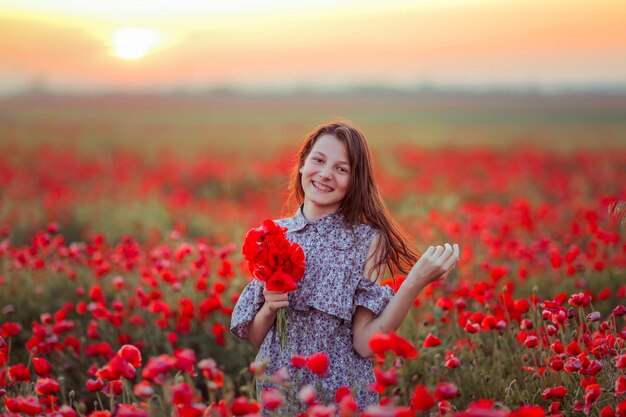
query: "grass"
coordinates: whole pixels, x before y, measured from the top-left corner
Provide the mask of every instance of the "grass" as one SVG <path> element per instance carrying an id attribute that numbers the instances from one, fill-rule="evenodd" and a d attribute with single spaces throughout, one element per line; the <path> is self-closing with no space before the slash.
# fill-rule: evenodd
<path id="1" fill-rule="evenodd" d="M 154 97 L 48 98 L 0 102 L 0 142 L 18 142 L 21 146 L 48 143 L 57 146 L 64 142 L 72 143 L 82 149 L 97 152 L 113 152 L 120 146 L 137 150 L 144 154 L 153 154 L 165 149 L 188 155 L 204 152 L 216 154 L 231 154 L 240 152 L 275 153 L 283 147 L 295 148 L 303 136 L 317 124 L 338 116 L 354 120 L 366 134 L 373 148 L 382 153 L 390 144 L 407 143 L 422 147 L 465 147 L 472 146 L 508 147 L 513 144 L 531 145 L 560 150 L 584 147 L 623 147 L 626 143 L 626 97 L 475 96 L 442 97 L 434 96 L 397 97 L 375 96 L 320 97 L 310 96 L 287 96 L 283 97 L 216 97 L 194 98 Z"/>

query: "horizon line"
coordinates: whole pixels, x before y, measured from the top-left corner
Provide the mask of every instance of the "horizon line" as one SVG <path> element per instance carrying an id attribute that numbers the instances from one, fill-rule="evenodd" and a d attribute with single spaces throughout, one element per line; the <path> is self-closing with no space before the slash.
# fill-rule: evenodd
<path id="1" fill-rule="evenodd" d="M 419 82 L 402 84 L 379 82 L 332 83 L 328 84 L 305 82 L 281 86 L 275 85 L 218 84 L 205 86 L 189 85 L 172 85 L 135 88 L 110 87 L 52 87 L 43 83 L 36 83 L 9 91 L 0 89 L 0 98 L 11 98 L 41 96 L 59 97 L 118 96 L 178 96 L 182 97 L 223 96 L 281 96 L 304 95 L 316 96 L 389 94 L 394 95 L 447 95 L 451 94 L 474 95 L 506 94 L 517 95 L 562 95 L 581 94 L 626 95 L 626 82 L 598 82 L 588 83 L 533 83 L 503 83 L 499 82 L 489 83 L 463 83 Z"/>

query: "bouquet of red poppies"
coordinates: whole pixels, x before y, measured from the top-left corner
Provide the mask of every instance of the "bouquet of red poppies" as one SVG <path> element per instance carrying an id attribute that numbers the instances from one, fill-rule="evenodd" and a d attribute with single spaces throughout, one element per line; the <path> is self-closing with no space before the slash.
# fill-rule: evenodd
<path id="1" fill-rule="evenodd" d="M 265 220 L 260 227 L 249 230 L 246 235 L 242 248 L 242 253 L 254 278 L 264 283 L 266 288 L 271 291 L 286 292 L 294 291 L 297 287 L 296 283 L 302 279 L 305 269 L 305 256 L 303 250 L 297 243 L 291 242 L 287 239 L 285 233 L 287 229 L 280 226 L 271 220 Z M 277 328 L 281 346 L 285 346 L 287 338 L 286 308 L 282 307 L 277 312 Z"/>

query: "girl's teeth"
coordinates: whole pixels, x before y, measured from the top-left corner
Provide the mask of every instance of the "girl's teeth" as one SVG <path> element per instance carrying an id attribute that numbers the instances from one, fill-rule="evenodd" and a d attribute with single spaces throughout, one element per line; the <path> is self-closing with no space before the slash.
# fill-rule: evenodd
<path id="1" fill-rule="evenodd" d="M 314 183 L 315 187 L 323 191 L 330 191 L 332 190 L 328 187 L 326 187 L 318 183 Z"/>

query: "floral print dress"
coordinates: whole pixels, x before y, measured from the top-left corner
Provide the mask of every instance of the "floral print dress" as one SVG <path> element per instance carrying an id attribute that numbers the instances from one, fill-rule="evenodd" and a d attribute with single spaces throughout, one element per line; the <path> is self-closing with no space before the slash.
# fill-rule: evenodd
<path id="1" fill-rule="evenodd" d="M 350 387 L 361 409 L 378 402 L 378 395 L 367 387 L 375 381 L 371 359 L 363 358 L 354 351 L 352 340 L 352 317 L 356 306 L 364 306 L 376 315 L 380 314 L 394 294 L 390 287 L 377 285 L 362 275 L 369 247 L 377 231 L 369 225 L 359 224 L 352 227 L 347 225 L 340 214 L 335 213 L 314 221 L 308 221 L 299 209 L 294 217 L 275 221 L 280 225 L 287 228 L 287 238 L 301 246 L 306 256 L 306 268 L 304 277 L 298 284 L 298 288 L 289 294 L 288 319 L 288 344 L 282 348 L 274 325 L 260 346 L 256 361 L 267 361 L 266 375 L 272 375 L 282 368 L 287 369 L 292 387 L 288 393 L 288 402 L 297 401 L 295 396 L 302 386 L 310 384 L 316 388 L 318 400 L 323 403 L 333 403 L 336 390 L 343 386 Z M 248 339 L 248 326 L 264 303 L 263 283 L 253 279 L 243 290 L 233 312 L 231 320 L 231 332 L 240 339 Z M 290 362 L 293 355 L 307 356 L 318 352 L 325 352 L 329 358 L 328 376 L 322 377 L 314 374 L 305 368 L 294 368 Z M 268 381 L 257 381 L 257 393 L 270 386 Z"/>

